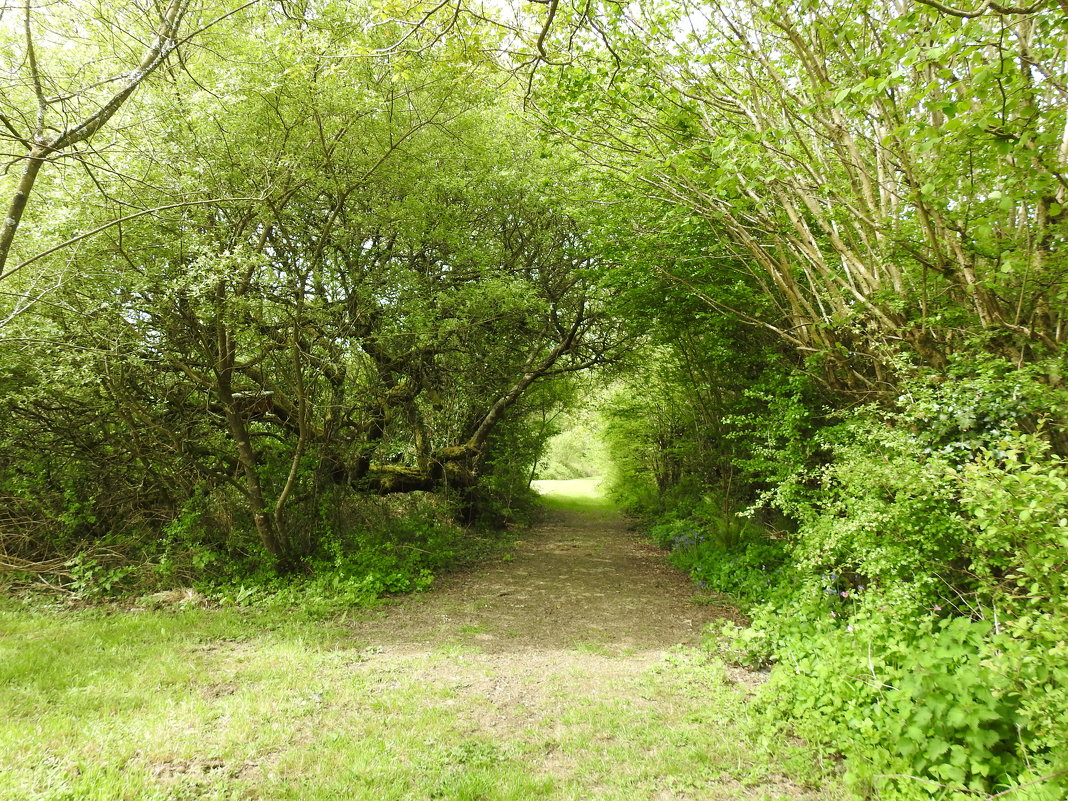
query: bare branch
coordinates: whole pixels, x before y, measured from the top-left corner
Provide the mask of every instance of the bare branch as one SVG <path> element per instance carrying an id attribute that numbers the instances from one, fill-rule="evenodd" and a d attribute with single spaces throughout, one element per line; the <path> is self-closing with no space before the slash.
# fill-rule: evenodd
<path id="1" fill-rule="evenodd" d="M 44 94 L 38 66 L 31 28 L 31 13 L 30 0 L 24 0 L 24 31 L 27 59 L 34 91 L 37 101 L 37 124 L 34 136 L 38 137 L 43 134 L 45 117 L 47 106 Z"/>
<path id="2" fill-rule="evenodd" d="M 968 19 L 981 16 L 989 10 L 1006 15 L 1029 15 L 1037 12 L 1047 5 L 1048 0 L 1039 0 L 1031 6 L 1021 7 L 1004 6 L 989 0 L 984 0 L 977 9 L 973 10 L 958 9 L 935 0 L 919 0 L 919 2 L 956 17 Z"/>
<path id="3" fill-rule="evenodd" d="M 543 60 L 548 61 L 549 59 L 544 47 L 544 43 L 553 22 L 558 9 L 559 0 L 549 0 L 547 17 L 537 40 L 537 48 Z"/>
<path id="4" fill-rule="evenodd" d="M 137 68 L 128 73 L 125 85 L 94 113 L 80 123 L 66 130 L 49 144 L 50 150 L 59 150 L 87 139 L 107 123 L 115 113 L 145 79 L 156 70 L 178 44 L 176 37 L 178 27 L 188 8 L 189 0 L 171 0 L 170 4 L 163 16 L 155 41 L 144 54 Z"/>

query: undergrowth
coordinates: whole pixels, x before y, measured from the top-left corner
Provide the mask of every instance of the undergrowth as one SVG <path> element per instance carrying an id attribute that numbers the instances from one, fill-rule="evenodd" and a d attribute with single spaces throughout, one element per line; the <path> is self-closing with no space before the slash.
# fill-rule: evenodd
<path id="1" fill-rule="evenodd" d="M 52 574 L 9 571 L 3 577 L 8 592 L 52 595 L 76 603 L 106 603 L 147 596 L 166 596 L 168 590 L 185 587 L 195 590 L 198 596 L 211 604 L 293 611 L 311 618 L 333 615 L 351 607 L 367 605 L 386 595 L 428 590 L 437 574 L 471 563 L 513 543 L 516 535 L 510 528 L 485 525 L 463 526 L 456 522 L 455 510 L 442 498 L 428 494 L 421 497 L 371 498 L 349 506 L 344 521 L 323 527 L 313 552 L 289 572 L 279 573 L 271 563 L 234 551 L 230 535 L 225 546 L 204 527 L 206 516 L 189 513 L 179 517 L 165 531 L 157 549 L 132 556 L 128 547 L 124 552 L 107 549 L 80 552 L 56 564 Z"/>
<path id="2" fill-rule="evenodd" d="M 659 492 L 638 472 L 616 486 L 631 510 L 643 515 L 650 534 L 701 587 L 728 595 L 752 620 L 750 627 L 727 626 L 714 643 L 742 662 L 771 669 L 756 706 L 771 729 L 787 720 L 793 731 L 827 754 L 842 756 L 846 779 L 857 797 L 904 801 L 1008 798 L 1012 801 L 1058 801 L 1068 795 L 1068 464 L 1054 453 L 1026 399 L 1035 389 L 1019 373 L 969 366 L 954 383 L 915 383 L 893 409 L 859 409 L 812 429 L 803 413 L 748 417 L 736 430 L 736 463 L 762 491 L 744 508 L 732 507 L 711 490 L 684 481 Z M 788 522 L 773 529 L 756 522 L 770 511 Z"/>

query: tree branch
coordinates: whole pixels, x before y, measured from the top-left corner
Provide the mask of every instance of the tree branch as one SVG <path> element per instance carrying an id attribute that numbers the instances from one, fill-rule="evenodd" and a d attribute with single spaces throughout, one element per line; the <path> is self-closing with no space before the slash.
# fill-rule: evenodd
<path id="1" fill-rule="evenodd" d="M 1020 7 L 1004 6 L 989 0 L 984 0 L 977 9 L 973 10 L 958 9 L 944 4 L 938 0 L 919 0 L 919 2 L 934 8 L 944 13 L 960 18 L 970 19 L 981 16 L 989 10 L 1006 15 L 1027 15 L 1035 13 L 1040 10 L 1047 4 L 1048 0 L 1038 0 L 1032 6 Z"/>
<path id="2" fill-rule="evenodd" d="M 76 243 L 116 225 L 142 216 L 175 208 L 229 202 L 240 202 L 263 201 L 262 197 L 233 197 L 231 198 L 216 198 L 207 200 L 191 201 L 185 201 L 147 209 L 113 220 L 89 231 L 71 238 L 33 256 L 0 275 L 1 282 L 25 267 L 63 248 Z"/>

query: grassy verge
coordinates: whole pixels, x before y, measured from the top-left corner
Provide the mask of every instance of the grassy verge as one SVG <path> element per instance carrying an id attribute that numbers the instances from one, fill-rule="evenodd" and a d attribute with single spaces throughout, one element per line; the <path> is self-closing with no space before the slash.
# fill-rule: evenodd
<path id="1" fill-rule="evenodd" d="M 0 798 L 22 801 L 110 799 L 332 799 L 483 798 L 483 788 L 494 787 L 493 799 L 529 798 L 540 783 L 488 741 L 467 735 L 455 714 L 447 711 L 443 689 L 421 685 L 413 676 L 390 676 L 364 667 L 371 651 L 336 623 L 288 623 L 284 616 L 221 610 L 101 614 L 29 612 L 7 607 L 0 614 Z"/>

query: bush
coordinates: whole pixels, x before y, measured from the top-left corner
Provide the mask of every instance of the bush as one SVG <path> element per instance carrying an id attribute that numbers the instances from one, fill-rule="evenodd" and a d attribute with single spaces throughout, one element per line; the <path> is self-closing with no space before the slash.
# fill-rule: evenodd
<path id="1" fill-rule="evenodd" d="M 948 375 L 919 379 L 906 386 L 894 408 L 864 407 L 830 420 L 815 411 L 801 381 L 786 381 L 759 389 L 764 406 L 732 418 L 735 464 L 760 497 L 746 523 L 725 511 L 724 498 L 746 497 L 684 474 L 668 486 L 635 482 L 629 496 L 651 521 L 650 533 L 700 585 L 728 594 L 747 607 L 753 625 L 733 632 L 732 647 L 747 661 L 773 668 L 760 702 L 773 726 L 786 719 L 794 731 L 831 754 L 844 755 L 847 777 L 861 796 L 885 799 L 972 799 L 1004 794 L 1016 801 L 1054 801 L 1068 793 L 1068 691 L 1068 466 L 1051 448 L 1065 433 L 1044 428 L 1043 419 L 1066 419 L 1063 393 L 1042 383 L 1041 368 L 1020 369 L 989 359 L 951 365 Z M 784 516 L 775 533 L 756 526 L 758 514 Z M 642 454 L 631 448 L 628 475 L 642 476 Z"/>
<path id="2" fill-rule="evenodd" d="M 801 522 L 791 550 L 800 579 L 793 589 L 754 611 L 754 631 L 745 640 L 751 655 L 774 662 L 773 681 L 765 695 L 768 711 L 794 721 L 800 734 L 846 756 L 851 780 L 863 791 L 878 789 L 881 798 L 964 798 L 1016 788 L 1013 798 L 1060 799 L 1068 786 L 1057 773 L 1066 766 L 1068 727 L 1064 550 L 1068 542 L 1068 472 L 1039 437 L 1017 433 L 1008 439 L 975 438 L 975 448 L 930 448 L 922 436 L 865 414 L 823 437 L 834 458 L 829 465 L 795 479 L 773 498 Z"/>
<path id="3" fill-rule="evenodd" d="M 986 620 L 951 615 L 944 606 L 922 604 L 930 589 L 922 585 L 914 588 L 896 587 L 893 592 L 863 591 L 849 603 L 836 603 L 836 597 L 815 598 L 809 586 L 810 602 L 759 610 L 754 626 L 763 637 L 748 636 L 746 646 L 764 648 L 776 664 L 761 701 L 770 717 L 790 719 L 799 735 L 847 757 L 848 779 L 863 793 L 878 789 L 880 798 L 953 798 L 963 788 L 960 798 L 999 791 L 1054 772 L 1064 763 L 1063 736 L 1059 746 L 1038 736 L 1038 730 L 1064 718 L 1060 710 L 1038 710 L 1025 661 L 1020 661 L 1022 641 Z M 1031 789 L 1025 798 L 1059 798 L 1064 786 L 1057 778 Z M 1063 669 L 1047 662 L 1060 676 Z"/>
<path id="4" fill-rule="evenodd" d="M 678 498 L 676 508 L 662 517 L 649 530 L 649 534 L 658 545 L 671 551 L 670 561 L 691 576 L 700 588 L 730 595 L 735 599 L 747 604 L 765 601 L 784 577 L 788 554 L 784 543 L 770 538 L 767 532 L 754 523 L 724 509 L 721 501 L 708 495 L 689 502 Z"/>
<path id="5" fill-rule="evenodd" d="M 307 561 L 303 572 L 282 577 L 266 566 L 246 570 L 230 562 L 228 575 L 218 580 L 202 582 L 200 589 L 209 597 L 223 603 L 280 607 L 313 617 L 339 613 L 348 608 L 370 604 L 385 594 L 425 591 L 432 583 L 436 572 L 472 559 L 499 540 L 481 538 L 455 523 L 455 509 L 440 496 L 428 493 L 412 493 L 404 495 L 355 499 L 346 506 L 343 527 L 322 534 L 319 552 Z"/>

